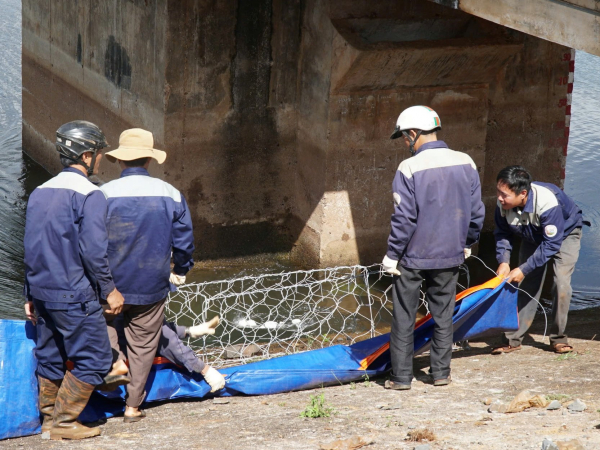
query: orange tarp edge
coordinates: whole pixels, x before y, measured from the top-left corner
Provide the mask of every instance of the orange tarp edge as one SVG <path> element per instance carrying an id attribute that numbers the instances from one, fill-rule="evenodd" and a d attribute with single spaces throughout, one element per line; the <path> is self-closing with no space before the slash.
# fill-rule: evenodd
<path id="1" fill-rule="evenodd" d="M 456 301 L 458 301 L 470 294 L 479 290 L 486 289 L 494 289 L 500 285 L 503 280 L 499 277 L 495 277 L 487 282 L 477 286 L 472 287 L 463 291 L 456 296 Z M 373 353 L 362 360 L 359 367 L 359 370 L 366 370 L 370 365 L 374 361 L 382 354 L 389 349 L 389 341 Z M 432 317 L 428 314 L 417 321 L 415 325 L 415 329 L 419 328 L 422 324 L 426 322 Z"/>
<path id="2" fill-rule="evenodd" d="M 171 361 L 166 358 L 158 356 L 154 358 L 153 365 L 170 363 L 173 364 Z M 74 369 L 74 364 L 72 361 L 68 360 L 66 363 L 67 369 L 71 371 Z M 125 362 L 127 366 L 128 364 L 128 360 L 126 360 Z M 179 367 L 181 367 L 181 366 L 174 364 Z"/>

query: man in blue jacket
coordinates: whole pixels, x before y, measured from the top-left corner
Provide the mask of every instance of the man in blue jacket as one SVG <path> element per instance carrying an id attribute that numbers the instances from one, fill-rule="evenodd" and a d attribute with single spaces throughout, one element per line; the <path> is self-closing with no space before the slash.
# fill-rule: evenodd
<path id="1" fill-rule="evenodd" d="M 431 373 L 435 387 L 450 384 L 450 368 L 453 334 L 452 320 L 459 266 L 470 253 L 470 247 L 478 241 L 483 222 L 485 210 L 482 202 L 479 176 L 474 162 L 467 154 L 450 150 L 444 142 L 437 139 L 436 133 L 441 127 L 440 119 L 433 109 L 424 106 L 413 106 L 400 113 L 392 139 L 402 138 L 413 156 L 400 164 L 393 182 L 394 212 L 391 219 L 391 230 L 388 240 L 388 250 L 383 262 L 383 269 L 394 276 L 393 318 L 390 342 L 392 374 L 385 388 L 399 390 L 410 389 L 413 376 L 414 331 L 421 284 L 425 280 L 427 286 L 426 299 L 435 324 L 431 345 Z"/>
<path id="2" fill-rule="evenodd" d="M 111 348 L 100 301 L 106 299 L 110 312 L 119 313 L 124 299 L 115 287 L 107 259 L 108 240 L 105 222 L 108 203 L 101 191 L 87 179 L 97 172 L 102 156 L 101 149 L 107 146 L 103 133 L 95 124 L 83 121 L 73 121 L 58 128 L 56 146 L 64 169 L 56 176 L 34 190 L 28 201 L 24 241 L 26 316 L 36 324 L 37 340 L 35 352 L 39 385 L 39 407 L 43 419 L 42 432 L 50 431 L 50 439 L 80 439 L 100 435 L 100 428 L 82 426 L 77 420 L 95 387 L 104 381 L 111 368 L 112 361 Z M 122 379 L 112 387 L 128 382 L 128 378 L 122 375 L 115 377 Z M 67 359 L 75 365 L 71 371 L 66 370 Z"/>
<path id="3" fill-rule="evenodd" d="M 147 170 L 152 158 L 162 165 L 167 156 L 165 152 L 154 148 L 153 133 L 140 129 L 132 129 L 123 131 L 119 140 L 119 148 L 106 154 L 110 162 L 118 161 L 122 170 L 121 177 L 102 186 L 102 190 L 108 201 L 107 225 L 109 242 L 108 257 L 116 285 L 123 294 L 125 301 L 123 314 L 131 381 L 127 388 L 126 407 L 124 421 L 128 423 L 141 420 L 146 414 L 139 409 L 145 395 L 144 390 L 148 375 L 158 348 L 164 317 L 165 300 L 171 290 L 171 283 L 178 285 L 185 283 L 185 276 L 193 265 L 194 238 L 190 214 L 185 199 L 177 189 L 162 180 L 150 177 Z M 224 386 L 223 377 L 211 367 L 205 375 L 205 379 L 220 389 Z M 110 329 L 112 349 L 118 349 L 117 331 Z M 174 262 L 173 273 L 170 273 L 171 254 Z M 112 328 L 110 316 L 106 318 Z"/>
<path id="4" fill-rule="evenodd" d="M 497 270 L 498 276 L 506 278 L 508 282 L 517 282 L 530 296 L 520 291 L 518 297 L 519 329 L 515 332 L 503 334 L 503 345 L 492 350 L 492 354 L 508 353 L 521 349 L 522 339 L 534 320 L 546 272 L 547 265 L 550 261 L 554 268 L 552 319 L 550 342 L 552 349 L 558 353 L 565 353 L 573 350 L 565 333 L 568 313 L 572 293 L 571 284 L 571 276 L 578 258 L 582 233 L 582 213 L 578 206 L 558 187 L 549 183 L 533 182 L 527 170 L 520 166 L 509 166 L 500 171 L 497 177 L 497 191 L 498 201 L 495 213 L 495 225 L 496 255 L 499 266 Z M 522 237 L 519 255 L 519 267 L 510 270 L 510 260 L 514 236 Z"/>

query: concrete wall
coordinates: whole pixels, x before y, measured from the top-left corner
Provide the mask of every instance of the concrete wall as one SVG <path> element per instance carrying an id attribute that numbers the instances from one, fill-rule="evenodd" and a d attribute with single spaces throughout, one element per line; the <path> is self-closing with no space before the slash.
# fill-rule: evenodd
<path id="1" fill-rule="evenodd" d="M 452 8 L 459 9 L 470 14 L 519 31 L 534 36 L 600 56 L 600 0 L 449 0 L 429 0 Z"/>
<path id="2" fill-rule="evenodd" d="M 443 127 L 441 136 L 452 148 L 470 153 L 479 169 L 491 219 L 496 172 L 506 164 L 521 163 L 530 167 L 537 179 L 561 183 L 567 86 L 561 81 L 569 74 L 568 49 L 427 1 L 259 0 L 253 2 L 182 0 L 95 0 L 84 5 L 61 0 L 38 2 L 23 0 L 23 106 L 24 150 L 51 170 L 58 170 L 53 145 L 55 129 L 64 122 L 81 117 L 99 124 L 114 148 L 123 129 L 138 125 L 154 132 L 157 147 L 169 152 L 164 166 L 151 165 L 151 173 L 172 183 L 184 193 L 192 210 L 200 259 L 289 251 L 293 260 L 307 267 L 378 262 L 384 254 L 392 209 L 391 182 L 398 165 L 409 153 L 389 138 L 400 110 L 415 104 L 428 104 L 440 114 Z M 104 164 L 101 175 L 106 180 L 118 175 L 115 165 Z"/>
<path id="3" fill-rule="evenodd" d="M 144 1 L 112 1 L 78 2 L 46 0 L 42 1 L 23 1 L 23 106 L 24 148 L 39 162 L 54 171 L 59 169 L 53 151 L 54 133 L 61 124 L 68 121 L 83 118 L 99 124 L 106 134 L 111 145 L 116 146 L 121 130 L 136 125 L 152 130 L 159 144 L 164 142 L 163 99 L 166 30 L 163 18 L 166 11 L 163 2 L 157 2 L 149 8 Z M 117 175 L 116 168 L 105 165 L 102 176 L 108 178 Z"/>
<path id="4" fill-rule="evenodd" d="M 495 176 L 507 164 L 525 164 L 536 178 L 561 185 L 565 160 L 565 104 L 568 88 L 563 79 L 568 76 L 569 64 L 565 59 L 567 48 L 519 33 L 463 13 L 425 2 L 375 2 L 331 1 L 327 12 L 323 3 L 310 4 L 304 23 L 308 31 L 303 38 L 301 78 L 311 80 L 301 83 L 298 126 L 299 166 L 297 202 L 307 208 L 296 212 L 306 224 L 294 253 L 301 259 L 326 266 L 356 262 L 369 263 L 380 260 L 385 251 L 392 205 L 391 182 L 397 166 L 409 154 L 399 142 L 389 141 L 397 116 L 404 108 L 416 104 L 428 104 L 440 114 L 443 126 L 440 136 L 453 148 L 470 154 L 478 166 L 488 213 L 486 227 L 491 230 L 495 197 Z M 327 98 L 327 103 L 313 104 L 318 97 Z M 315 208 L 310 207 L 320 194 L 322 199 Z M 303 98 L 312 105 L 304 111 Z M 315 67 L 320 67 L 321 76 L 315 74 Z"/>

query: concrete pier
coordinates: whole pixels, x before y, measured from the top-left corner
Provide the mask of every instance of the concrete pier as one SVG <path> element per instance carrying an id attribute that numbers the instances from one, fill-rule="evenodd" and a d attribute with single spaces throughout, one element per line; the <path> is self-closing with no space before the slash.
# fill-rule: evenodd
<path id="1" fill-rule="evenodd" d="M 388 140 L 400 111 L 414 104 L 428 104 L 440 114 L 443 128 L 440 136 L 454 149 L 470 153 L 479 168 L 490 223 L 494 201 L 496 173 L 505 165 L 520 163 L 531 169 L 536 179 L 561 184 L 564 177 L 572 64 L 571 49 L 427 0 L 272 0 L 207 2 L 198 0 L 93 0 L 85 2 L 23 0 L 23 146 L 26 152 L 51 171 L 59 170 L 53 145 L 55 129 L 68 120 L 87 119 L 103 128 L 113 148 L 122 129 L 139 126 L 153 131 L 157 147 L 169 153 L 164 166 L 151 165 L 151 173 L 175 185 L 186 196 L 193 215 L 199 258 L 217 258 L 271 252 L 290 252 L 294 261 L 309 267 L 378 262 L 384 254 L 392 209 L 391 182 L 398 164 L 409 154 L 399 143 Z M 106 180 L 119 176 L 117 167 L 104 162 L 101 177 Z"/>

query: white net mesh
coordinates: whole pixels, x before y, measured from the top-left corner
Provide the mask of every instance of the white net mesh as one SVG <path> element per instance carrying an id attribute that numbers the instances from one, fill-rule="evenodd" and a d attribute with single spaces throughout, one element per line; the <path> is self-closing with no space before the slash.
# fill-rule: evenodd
<path id="1" fill-rule="evenodd" d="M 256 360 L 340 344 L 349 345 L 358 341 L 389 332 L 392 318 L 392 302 L 390 289 L 392 277 L 382 272 L 380 265 L 366 266 L 357 265 L 314 270 L 249 276 L 226 280 L 187 284 L 171 295 L 166 306 L 167 319 L 185 326 L 197 325 L 217 315 L 222 319 L 216 334 L 189 341 L 189 345 L 196 350 L 201 358 L 214 367 L 232 366 Z M 421 299 L 421 314 L 427 313 L 423 293 Z"/>
<path id="2" fill-rule="evenodd" d="M 390 285 L 391 277 L 381 274 L 379 265 L 342 267 L 282 273 L 190 284 L 183 286 L 170 296 L 166 309 L 167 318 L 181 325 L 189 326 L 204 322 L 217 315 L 222 319 L 216 334 L 189 341 L 189 345 L 196 350 L 205 361 L 216 367 L 235 365 L 255 360 L 339 344 L 349 344 L 387 332 L 390 328 L 392 304 L 385 291 Z"/>

